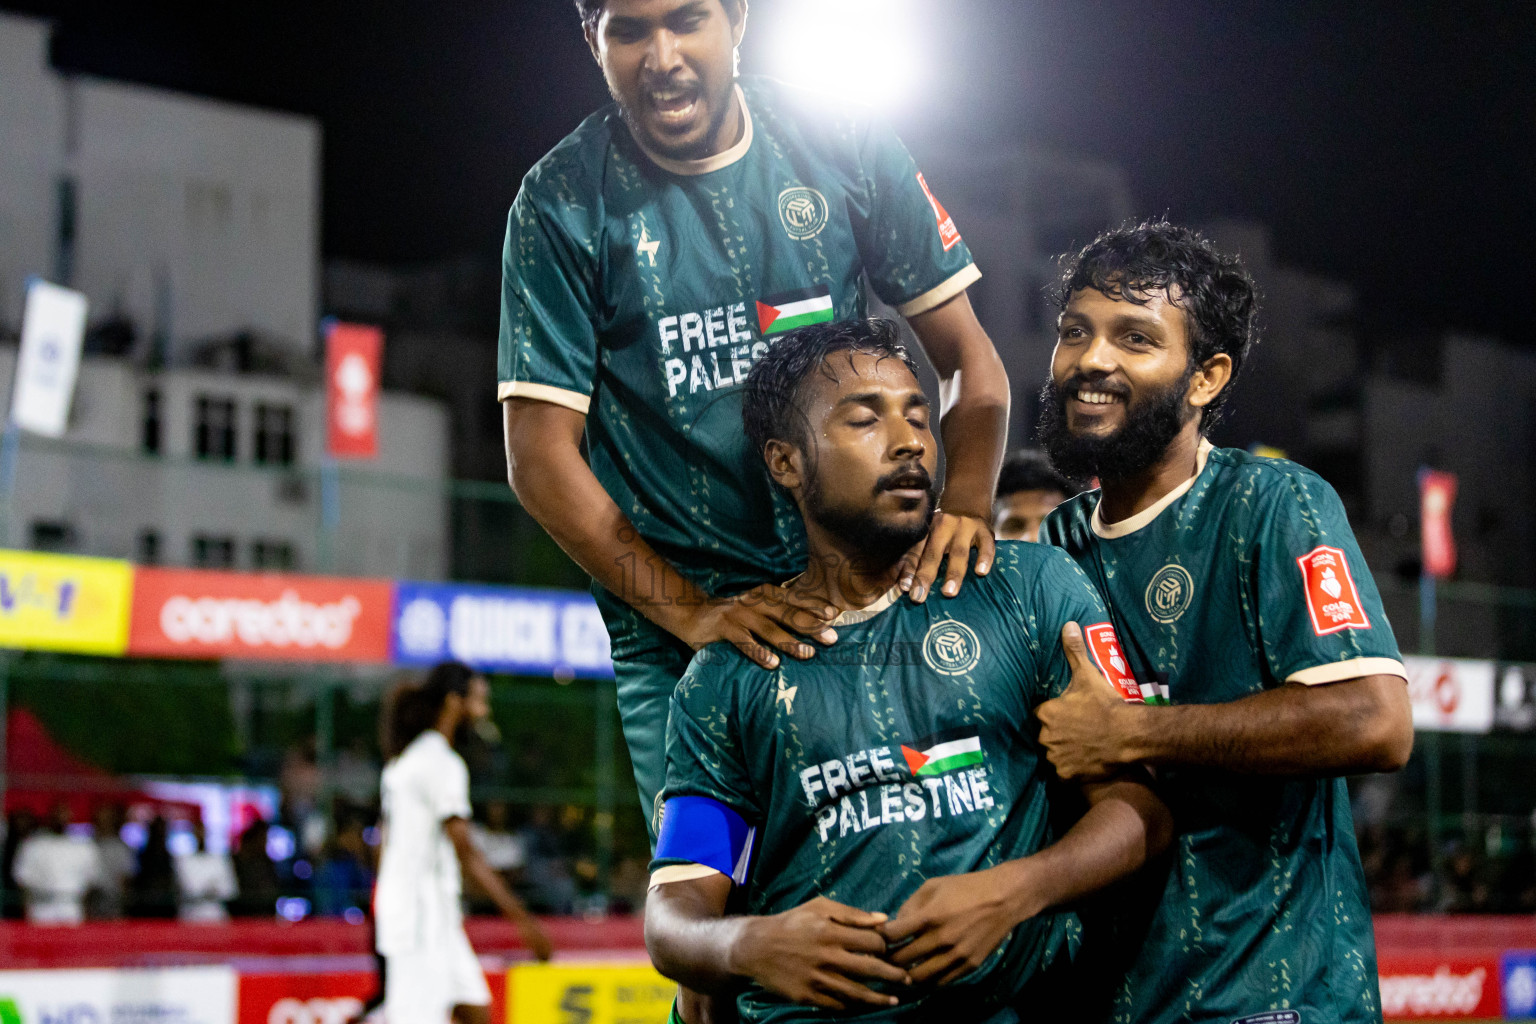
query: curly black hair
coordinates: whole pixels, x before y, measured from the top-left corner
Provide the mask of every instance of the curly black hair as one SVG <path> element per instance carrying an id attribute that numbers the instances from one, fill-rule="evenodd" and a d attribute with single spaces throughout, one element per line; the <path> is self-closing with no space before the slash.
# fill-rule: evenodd
<path id="1" fill-rule="evenodd" d="M 743 427 L 753 450 L 761 454 L 769 440 L 782 440 L 805 446 L 807 422 L 797 399 L 807 377 L 818 370 L 829 377 L 833 376 L 822 364 L 836 352 L 861 352 L 899 359 L 916 375 L 916 365 L 900 340 L 898 324 L 888 319 L 873 319 L 817 324 L 787 332 L 755 363 L 743 387 Z"/>
<path id="2" fill-rule="evenodd" d="M 594 30 L 605 6 L 607 0 L 573 0 L 583 27 L 587 31 Z M 721 0 L 722 7 L 734 23 L 740 15 L 740 0 Z"/>
<path id="3" fill-rule="evenodd" d="M 1056 469 L 1045 452 L 1035 448 L 1023 448 L 1011 452 L 1003 459 L 995 495 L 999 499 L 1018 492 L 1034 490 L 1056 491 L 1069 497 L 1081 490 Z"/>
<path id="4" fill-rule="evenodd" d="M 1190 367 L 1199 367 L 1219 352 L 1227 354 L 1232 360 L 1232 379 L 1204 409 L 1202 431 L 1215 424 L 1256 337 L 1257 286 L 1239 258 L 1222 254 L 1198 232 L 1159 219 L 1107 230 L 1078 252 L 1061 257 L 1061 274 L 1051 296 L 1059 311 L 1064 311 L 1072 293 L 1089 287 L 1115 299 L 1146 305 L 1150 293 L 1162 292 L 1185 311 L 1190 325 Z"/>

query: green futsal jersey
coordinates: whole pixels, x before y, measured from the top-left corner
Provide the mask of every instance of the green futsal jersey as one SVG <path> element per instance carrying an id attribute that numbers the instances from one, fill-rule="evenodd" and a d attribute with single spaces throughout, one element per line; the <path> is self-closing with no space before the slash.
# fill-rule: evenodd
<path id="1" fill-rule="evenodd" d="M 728 645 L 714 644 L 697 655 L 673 696 L 667 744 L 667 799 L 701 797 L 726 805 L 756 831 L 756 852 L 744 876 L 746 913 L 766 915 L 788 910 L 821 895 L 859 909 L 894 914 L 926 879 L 983 869 L 1036 852 L 1057 838 L 1048 812 L 1047 781 L 1055 779 L 1043 755 L 1031 710 L 1066 688 L 1071 675 L 1058 638 L 1064 623 L 1097 624 L 1108 620 L 1101 600 L 1083 573 L 1059 549 L 1005 540 L 987 577 L 969 578 L 959 595 L 916 604 L 896 593 L 835 623 L 839 640 L 806 662 L 786 658 L 776 671 L 762 670 Z M 929 990 L 891 1011 L 873 1011 L 859 1019 L 928 1021 L 947 1011 L 952 1021 L 981 1021 L 1006 1006 L 1076 941 L 1081 927 L 1069 913 L 1047 913 L 1019 925 L 985 965 L 951 985 Z M 826 1016 L 749 986 L 738 1002 L 743 1021 L 781 1021 Z M 698 876 L 697 864 L 670 854 L 666 824 L 652 883 Z"/>
<path id="2" fill-rule="evenodd" d="M 1197 475 L 1149 509 L 1108 527 L 1098 518 L 1098 491 L 1072 498 L 1046 518 L 1041 539 L 1066 549 L 1105 595 L 1114 625 L 1139 683 L 1158 687 L 1175 704 L 1228 702 L 1288 683 L 1321 684 L 1375 674 L 1405 675 L 1376 587 L 1334 491 L 1319 476 L 1295 464 L 1202 444 Z M 1369 906 L 1344 779 L 1247 775 L 1206 768 L 1159 768 L 1159 791 L 1175 815 L 1177 837 L 1166 885 L 1140 948 L 1124 950 L 1131 962 L 1114 1018 L 1127 1024 L 1258 1021 L 1268 1024 L 1338 1024 L 1382 1020 Z"/>
<path id="3" fill-rule="evenodd" d="M 591 116 L 528 173 L 511 210 L 506 238 L 499 357 L 499 396 L 545 400 L 585 413 L 589 459 L 594 473 L 639 533 L 682 572 L 712 593 L 787 578 L 804 566 L 804 534 L 795 507 L 771 488 L 760 455 L 750 451 L 741 427 L 741 384 L 776 335 L 797 326 L 864 316 L 863 282 L 906 317 L 924 312 L 957 295 L 980 276 L 961 237 L 893 132 L 863 114 L 768 80 L 745 78 L 739 85 L 745 131 L 731 150 L 705 160 L 680 162 L 642 152 L 613 105 Z"/>

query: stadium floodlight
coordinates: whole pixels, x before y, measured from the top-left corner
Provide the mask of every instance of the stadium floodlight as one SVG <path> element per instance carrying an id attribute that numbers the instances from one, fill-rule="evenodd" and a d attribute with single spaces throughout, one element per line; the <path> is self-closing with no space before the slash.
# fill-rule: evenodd
<path id="1" fill-rule="evenodd" d="M 781 0 L 766 9 L 753 9 L 755 17 L 771 20 L 768 73 L 790 83 L 889 110 L 914 95 L 921 82 L 924 61 L 916 41 L 921 37 L 922 11 L 916 0 Z"/>

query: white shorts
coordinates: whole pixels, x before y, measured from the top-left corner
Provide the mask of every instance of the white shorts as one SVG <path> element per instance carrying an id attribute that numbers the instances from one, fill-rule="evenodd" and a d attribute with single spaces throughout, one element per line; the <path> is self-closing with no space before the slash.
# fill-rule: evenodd
<path id="1" fill-rule="evenodd" d="M 485 976 L 461 926 L 449 929 L 444 942 L 431 948 L 386 956 L 384 1016 L 388 1024 L 446 1024 L 455 1005 L 487 1006 L 492 1001 Z"/>

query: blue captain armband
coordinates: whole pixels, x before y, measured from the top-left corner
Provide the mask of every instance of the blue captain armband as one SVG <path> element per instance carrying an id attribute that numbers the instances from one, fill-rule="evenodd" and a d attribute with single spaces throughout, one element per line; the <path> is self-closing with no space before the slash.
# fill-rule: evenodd
<path id="1" fill-rule="evenodd" d="M 699 796 L 679 796 L 666 799 L 655 859 L 693 863 L 717 870 L 738 885 L 745 884 L 756 829 L 748 824 L 735 810 L 712 798 Z"/>

